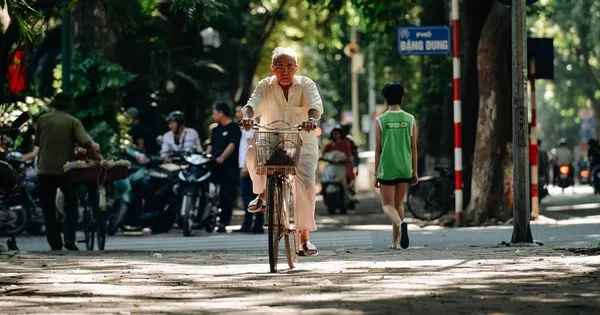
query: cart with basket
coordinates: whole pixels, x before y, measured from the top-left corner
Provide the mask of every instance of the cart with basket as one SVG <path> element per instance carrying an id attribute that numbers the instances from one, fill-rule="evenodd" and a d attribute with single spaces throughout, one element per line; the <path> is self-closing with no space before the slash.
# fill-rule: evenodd
<path id="1" fill-rule="evenodd" d="M 87 186 L 88 194 L 88 199 L 84 206 L 84 228 L 85 242 L 87 250 L 94 250 L 95 239 L 97 239 L 98 250 L 104 250 L 106 241 L 106 224 L 107 212 L 106 191 L 110 184 L 115 181 L 127 178 L 130 164 L 128 161 L 106 161 L 98 162 L 77 161 L 73 162 L 69 162 L 64 166 L 66 179 L 68 188 L 77 185 L 83 185 Z"/>

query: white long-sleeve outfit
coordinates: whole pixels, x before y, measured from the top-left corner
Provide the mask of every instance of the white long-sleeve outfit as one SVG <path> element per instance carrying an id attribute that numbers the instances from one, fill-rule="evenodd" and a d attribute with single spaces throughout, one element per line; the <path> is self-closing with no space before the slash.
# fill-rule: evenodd
<path id="1" fill-rule="evenodd" d="M 300 124 L 308 119 L 308 112 L 312 109 L 317 110 L 320 118 L 323 112 L 322 101 L 315 83 L 309 78 L 302 76 L 294 76 L 292 84 L 288 93 L 288 101 L 285 97 L 284 93 L 275 76 L 271 76 L 260 81 L 257 85 L 246 106 L 253 110 L 255 119 L 261 124 L 268 124 L 281 119 L 293 125 Z M 318 160 L 318 139 L 315 131 L 308 133 L 301 131 L 301 137 L 303 142 L 298 165 L 298 172 L 294 179 L 295 224 L 298 228 L 312 231 L 316 230 L 316 224 L 314 219 L 316 194 L 315 189 L 316 171 Z M 253 190 L 255 194 L 262 194 L 266 187 L 266 176 L 257 175 L 255 161 L 255 154 L 254 147 L 250 145 L 246 154 L 246 164 L 253 182 Z"/>

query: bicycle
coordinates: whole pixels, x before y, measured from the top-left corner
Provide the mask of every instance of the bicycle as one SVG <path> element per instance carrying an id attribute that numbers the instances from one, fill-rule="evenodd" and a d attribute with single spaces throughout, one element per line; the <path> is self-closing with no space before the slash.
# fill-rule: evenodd
<path id="1" fill-rule="evenodd" d="M 444 165 L 440 165 L 433 168 L 441 174 L 438 176 L 427 176 L 419 178 L 419 182 L 414 186 L 409 186 L 409 190 L 407 195 L 406 204 L 407 209 L 418 219 L 428 221 L 433 221 L 454 210 L 454 204 L 453 177 L 453 173 L 450 167 Z"/>
<path id="2" fill-rule="evenodd" d="M 116 180 L 123 179 L 128 176 L 128 166 L 122 165 L 118 167 L 105 167 L 100 164 L 87 168 L 73 168 L 66 172 L 67 180 L 67 187 L 73 187 L 79 184 L 83 184 L 87 189 L 87 198 L 83 201 L 84 211 L 83 216 L 84 240 L 77 243 L 84 242 L 87 250 L 93 250 L 97 238 L 99 250 L 104 250 L 106 241 L 106 229 L 107 207 L 106 187 Z M 76 193 L 74 190 L 68 193 Z"/>
<path id="3" fill-rule="evenodd" d="M 106 221 L 107 213 L 106 200 L 102 206 L 101 200 L 106 198 L 106 193 L 104 189 L 99 189 L 92 184 L 88 184 L 86 197 L 83 201 L 84 212 L 83 210 L 84 240 L 78 241 L 78 242 L 85 243 L 87 250 L 94 250 L 95 244 L 96 237 L 97 239 L 98 250 L 105 250 L 106 234 Z"/>
<path id="4" fill-rule="evenodd" d="M 276 121 L 268 125 L 254 124 L 254 145 L 256 157 L 255 162 L 258 175 L 267 175 L 267 200 L 266 219 L 268 227 L 268 245 L 270 272 L 276 273 L 278 264 L 279 244 L 281 237 L 284 237 L 287 264 L 292 270 L 298 262 L 299 233 L 294 224 L 293 180 L 291 176 L 296 175 L 302 142 L 299 132 L 303 128 L 299 125 L 291 125 L 283 121 Z M 269 127 L 276 123 L 286 123 L 288 127 L 276 128 Z"/>

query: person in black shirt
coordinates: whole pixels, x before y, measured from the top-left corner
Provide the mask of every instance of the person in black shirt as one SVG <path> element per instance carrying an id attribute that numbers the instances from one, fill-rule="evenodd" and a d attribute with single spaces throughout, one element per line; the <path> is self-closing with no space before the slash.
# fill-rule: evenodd
<path id="1" fill-rule="evenodd" d="M 156 136 L 154 136 L 149 127 L 140 120 L 139 115 L 139 110 L 134 107 L 129 107 L 126 112 L 132 121 L 132 126 L 129 132 L 129 134 L 132 138 L 134 148 L 142 151 L 149 155 L 159 155 L 159 150 L 158 145 L 156 141 Z"/>
<path id="2" fill-rule="evenodd" d="M 220 185 L 221 208 L 222 210 L 218 227 L 218 232 L 222 233 L 226 232 L 226 226 L 230 224 L 234 202 L 236 201 L 237 188 L 239 184 L 239 167 L 238 162 L 239 148 L 239 144 L 241 136 L 241 131 L 238 125 L 233 122 L 231 118 L 231 109 L 227 103 L 217 103 L 213 108 L 213 119 L 218 124 L 212 131 L 211 142 L 206 151 L 213 156 L 216 162 L 213 171 L 213 180 Z"/>

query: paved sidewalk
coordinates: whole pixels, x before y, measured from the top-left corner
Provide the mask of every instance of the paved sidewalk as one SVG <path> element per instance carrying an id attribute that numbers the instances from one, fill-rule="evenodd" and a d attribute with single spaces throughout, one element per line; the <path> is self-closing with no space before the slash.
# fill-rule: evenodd
<path id="1" fill-rule="evenodd" d="M 218 252 L 174 253 L 130 252 L 18 254 L 4 253 L 0 255 L 0 309 L 5 314 L 276 314 L 597 314 L 600 307 L 600 295 L 598 291 L 600 280 L 600 256 L 586 256 L 541 247 L 531 248 L 476 248 L 446 249 L 413 248 L 408 250 L 386 251 L 360 250 L 323 251 L 319 257 L 302 260 L 297 270 L 287 271 L 287 265 L 280 264 L 281 274 L 267 274 L 268 264 L 265 252 L 230 253 Z"/>

